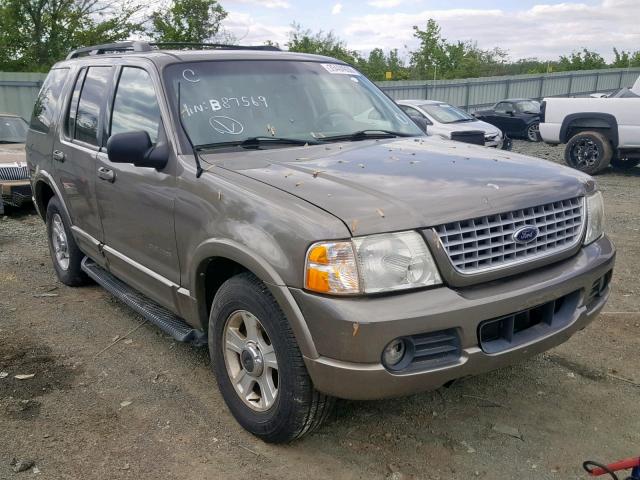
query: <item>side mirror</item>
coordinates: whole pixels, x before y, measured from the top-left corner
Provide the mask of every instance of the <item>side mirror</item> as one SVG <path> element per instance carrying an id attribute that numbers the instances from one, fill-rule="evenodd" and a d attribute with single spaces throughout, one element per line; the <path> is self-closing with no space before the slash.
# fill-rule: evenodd
<path id="1" fill-rule="evenodd" d="M 426 133 L 427 131 L 428 122 L 425 118 L 416 116 L 410 116 L 410 117 L 422 131 Z"/>
<path id="2" fill-rule="evenodd" d="M 512 116 L 514 116 L 515 112 L 513 110 L 509 110 L 505 112 L 507 113 L 505 114 Z"/>
<path id="3" fill-rule="evenodd" d="M 107 142 L 107 152 L 109 160 L 114 163 L 129 163 L 139 167 L 153 168 L 160 170 L 164 168 L 168 162 L 169 152 L 166 142 L 160 142 L 153 146 L 150 139 L 149 134 L 145 131 L 132 131 L 112 135 Z"/>

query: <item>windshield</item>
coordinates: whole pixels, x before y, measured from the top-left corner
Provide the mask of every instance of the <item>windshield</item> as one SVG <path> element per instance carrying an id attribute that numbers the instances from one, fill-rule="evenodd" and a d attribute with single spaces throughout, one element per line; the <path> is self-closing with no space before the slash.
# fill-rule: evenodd
<path id="1" fill-rule="evenodd" d="M 424 104 L 419 107 L 440 123 L 456 123 L 476 120 L 475 118 L 466 112 L 454 106 L 442 103 L 444 104 Z"/>
<path id="2" fill-rule="evenodd" d="M 527 101 L 521 101 L 516 103 L 516 107 L 518 112 L 527 113 L 540 113 L 540 104 L 535 101 Z"/>
<path id="3" fill-rule="evenodd" d="M 25 143 L 27 131 L 27 124 L 21 117 L 5 116 L 0 116 L 0 143 Z"/>
<path id="4" fill-rule="evenodd" d="M 242 141 L 254 137 L 273 137 L 317 142 L 326 137 L 352 134 L 356 132 L 385 130 L 403 135 L 423 135 L 418 126 L 374 85 L 352 67 L 340 64 L 294 61 L 243 60 L 239 61 L 212 61 L 171 65 L 165 71 L 166 84 L 171 88 L 173 98 L 177 98 L 180 83 L 180 113 L 186 129 L 194 145 L 198 146 Z"/>

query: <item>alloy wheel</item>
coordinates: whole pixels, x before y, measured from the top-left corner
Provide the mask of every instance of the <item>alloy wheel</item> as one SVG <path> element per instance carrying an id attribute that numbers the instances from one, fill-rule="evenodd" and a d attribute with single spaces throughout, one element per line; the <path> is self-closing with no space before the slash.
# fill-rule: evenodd
<path id="1" fill-rule="evenodd" d="M 539 125 L 538 123 L 534 123 L 528 127 L 527 134 L 528 140 L 533 142 L 537 142 L 539 139 Z"/>
<path id="2" fill-rule="evenodd" d="M 56 262 L 62 270 L 68 270 L 70 261 L 69 248 L 66 232 L 60 214 L 55 213 L 52 219 L 51 238 Z"/>
<path id="3" fill-rule="evenodd" d="M 246 310 L 239 310 L 232 313 L 226 321 L 223 334 L 224 344 L 224 356 L 227 372 L 236 392 L 245 404 L 255 411 L 262 412 L 269 410 L 277 400 L 278 392 L 278 362 L 274 348 L 267 333 L 259 319 Z"/>
<path id="4" fill-rule="evenodd" d="M 574 164 L 579 169 L 591 167 L 598 161 L 601 154 L 598 144 L 589 138 L 584 138 L 576 142 L 571 151 L 571 156 Z"/>

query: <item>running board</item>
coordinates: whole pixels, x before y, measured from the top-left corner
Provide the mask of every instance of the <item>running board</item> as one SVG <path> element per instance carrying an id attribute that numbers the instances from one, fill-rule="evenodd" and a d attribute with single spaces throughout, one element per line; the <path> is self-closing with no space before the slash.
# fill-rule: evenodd
<path id="1" fill-rule="evenodd" d="M 195 329 L 178 316 L 154 302 L 136 290 L 130 287 L 85 256 L 81 264 L 81 268 L 89 277 L 108 291 L 120 301 L 128 306 L 178 341 L 192 344 L 196 346 L 202 346 L 207 344 L 207 336 L 203 331 Z"/>

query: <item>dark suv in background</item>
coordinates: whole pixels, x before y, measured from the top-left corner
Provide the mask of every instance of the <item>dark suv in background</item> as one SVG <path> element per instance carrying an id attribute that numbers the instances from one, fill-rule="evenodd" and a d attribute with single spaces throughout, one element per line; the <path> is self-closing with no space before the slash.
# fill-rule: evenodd
<path id="1" fill-rule="evenodd" d="M 494 369 L 558 345 L 593 320 L 606 302 L 616 251 L 604 233 L 602 197 L 591 178 L 579 172 L 537 159 L 425 136 L 404 112 L 353 67 L 331 58 L 280 51 L 272 48 L 202 45 L 196 50 L 135 42 L 81 48 L 53 67 L 38 98 L 26 143 L 35 203 L 46 224 L 55 271 L 64 284 L 77 287 L 92 279 L 178 340 L 208 346 L 219 389 L 236 420 L 266 441 L 281 442 L 297 438 L 321 424 L 336 398 L 369 399 L 396 396 L 437 388 L 453 379 Z"/>

